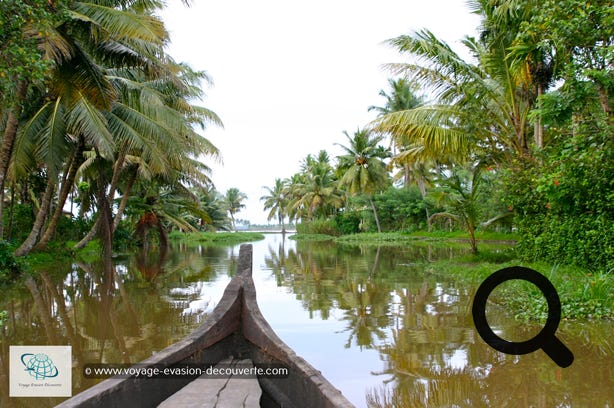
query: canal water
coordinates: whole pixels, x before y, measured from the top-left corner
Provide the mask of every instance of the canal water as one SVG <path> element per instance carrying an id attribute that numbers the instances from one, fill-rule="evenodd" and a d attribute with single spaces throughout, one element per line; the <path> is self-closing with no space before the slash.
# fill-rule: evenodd
<path id="1" fill-rule="evenodd" d="M 573 351 L 576 360 L 570 367 L 561 369 L 540 350 L 523 356 L 504 355 L 484 343 L 473 327 L 471 304 L 477 285 L 464 283 L 424 266 L 428 260 L 452 259 L 466 250 L 461 246 L 366 246 L 336 245 L 330 242 L 297 242 L 272 233 L 254 244 L 253 274 L 262 313 L 282 340 L 319 370 L 358 407 L 614 407 L 614 374 L 613 325 L 611 321 L 562 322 L 556 335 Z M 0 328 L 0 407 L 52 407 L 64 398 L 9 398 L 9 345 L 73 345 L 73 394 L 95 384 L 81 375 L 83 363 L 136 363 L 185 336 L 204 321 L 221 296 L 237 266 L 239 246 L 175 246 L 165 253 L 154 250 L 115 259 L 115 273 L 105 275 L 98 265 L 84 262 L 50 266 L 25 284 L 0 292 L 0 312 L 5 311 Z M 487 316 L 493 330 L 503 338 L 518 341 L 529 339 L 541 329 L 540 325 L 516 322 L 507 311 L 489 305 Z"/>

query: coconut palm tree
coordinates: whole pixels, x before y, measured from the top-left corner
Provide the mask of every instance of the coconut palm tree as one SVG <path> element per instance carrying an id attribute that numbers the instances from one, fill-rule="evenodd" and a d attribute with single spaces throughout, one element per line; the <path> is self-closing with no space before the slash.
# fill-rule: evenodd
<path id="1" fill-rule="evenodd" d="M 379 145 L 383 137 L 382 135 L 377 136 L 366 130 L 358 129 L 352 137 L 345 131 L 344 133 L 348 140 L 348 146 L 337 144 L 345 151 L 345 155 L 338 156 L 338 168 L 343 174 L 339 180 L 339 185 L 345 188 L 349 195 L 365 194 L 368 197 L 375 219 L 378 231 L 381 232 L 381 226 L 377 215 L 377 211 L 372 199 L 374 194 L 387 188 L 389 183 L 389 178 L 386 163 L 383 161 L 390 156 L 389 151 Z"/>
<path id="2" fill-rule="evenodd" d="M 268 191 L 268 195 L 263 196 L 259 199 L 264 202 L 264 210 L 270 210 L 266 220 L 270 220 L 276 217 L 282 228 L 282 234 L 285 234 L 285 229 L 284 220 L 287 215 L 287 211 L 288 201 L 286 196 L 287 186 L 283 180 L 277 178 L 273 187 L 263 187 Z"/>
<path id="3" fill-rule="evenodd" d="M 456 160 L 463 162 L 471 155 L 490 156 L 498 160 L 510 160 L 514 155 L 528 153 L 529 132 L 528 116 L 533 104 L 531 96 L 527 94 L 524 79 L 511 70 L 509 61 L 500 54 L 493 53 L 484 42 L 469 38 L 464 38 L 463 43 L 479 63 L 474 64 L 464 60 L 446 44 L 428 30 L 424 30 L 410 35 L 403 35 L 388 41 L 390 45 L 418 60 L 418 63 L 403 63 L 386 65 L 393 73 L 403 75 L 435 95 L 435 103 L 404 111 L 391 113 L 376 119 L 370 126 L 380 132 L 389 133 L 402 144 L 408 147 L 406 155 L 443 162 Z"/>
<path id="4" fill-rule="evenodd" d="M 430 184 L 431 172 L 436 163 L 432 160 L 418 155 L 412 154 L 414 146 L 403 144 L 406 140 L 402 135 L 391 135 L 392 139 L 393 152 L 392 163 L 401 166 L 403 170 L 403 184 L 407 189 L 413 183 L 417 184 L 424 200 L 426 199 L 426 187 Z M 404 77 L 396 80 L 389 78 L 390 94 L 383 90 L 380 90 L 380 95 L 386 98 L 386 103 L 383 107 L 371 106 L 368 110 L 376 110 L 379 117 L 395 112 L 399 112 L 408 111 L 419 107 L 423 105 L 425 101 L 424 97 L 415 95 L 418 90 L 416 85 L 407 81 Z M 429 209 L 427 205 L 426 210 L 427 224 L 429 217 Z M 394 180 L 398 176 L 392 176 Z"/>
<path id="5" fill-rule="evenodd" d="M 478 163 L 478 165 L 462 167 L 455 166 L 447 173 L 441 171 L 439 182 L 439 187 L 431 192 L 431 196 L 440 206 L 444 206 L 448 211 L 440 212 L 431 215 L 431 220 L 438 218 L 446 218 L 454 221 L 466 229 L 469 235 L 469 239 L 472 253 L 477 255 L 478 251 L 477 242 L 475 236 L 475 230 L 479 226 L 480 218 L 482 213 L 480 205 L 484 198 L 483 194 L 484 190 L 482 187 L 486 180 L 483 174 L 483 166 Z"/>
<path id="6" fill-rule="evenodd" d="M 238 188 L 229 188 L 226 193 L 224 197 L 224 201 L 228 212 L 231 218 L 232 229 L 236 232 L 236 227 L 234 215 L 238 213 L 241 209 L 245 208 L 245 204 L 243 202 L 247 199 L 247 195 L 239 190 Z"/>
<path id="7" fill-rule="evenodd" d="M 219 155 L 217 149 L 194 130 L 193 125 L 204 127 L 208 122 L 221 123 L 215 114 L 207 109 L 190 104 L 188 100 L 202 96 L 198 81 L 209 80 L 205 73 L 192 71 L 189 67 L 174 62 L 164 54 L 163 47 L 168 37 L 161 20 L 151 16 L 160 4 L 127 4 L 110 2 L 104 5 L 83 2 L 74 4 L 65 28 L 57 32 L 71 32 L 66 41 L 77 52 L 57 64 L 45 103 L 24 127 L 20 148 L 22 152 L 33 151 L 37 154 L 20 154 L 19 158 L 41 156 L 49 174 L 48 188 L 42 203 L 44 211 L 39 213 L 31 234 L 16 253 L 25 254 L 31 249 L 42 227 L 62 163 L 66 162 L 58 205 L 37 248 L 44 248 L 53 234 L 65 200 L 71 188 L 77 169 L 106 161 L 110 163 L 112 170 L 107 180 L 101 179 L 106 171 L 100 171 L 95 180 L 99 191 L 105 191 L 105 196 L 97 199 L 98 206 L 112 202 L 123 170 L 130 167 L 138 171 L 130 173 L 129 177 L 176 173 L 189 174 L 188 179 L 200 185 L 208 184 L 207 168 L 192 158 L 202 155 Z M 120 218 L 128 196 L 125 196 L 115 221 L 104 223 L 111 235 Z M 102 225 L 98 220 L 91 232 L 80 244 L 86 243 Z M 16 168 L 25 166 L 21 159 L 16 161 Z M 83 18 L 87 18 L 88 24 L 75 24 Z M 97 36 L 91 36 L 91 30 L 99 32 Z M 28 145 L 31 140 L 38 140 L 36 144 Z M 130 187 L 122 191 L 129 194 Z"/>
<path id="8" fill-rule="evenodd" d="M 301 162 L 301 172 L 292 178 L 290 196 L 291 198 L 289 206 L 291 214 L 296 214 L 298 218 L 310 220 L 315 216 L 325 217 L 331 215 L 334 210 L 341 207 L 343 202 L 343 197 L 337 186 L 336 178 L 327 152 L 323 150 L 315 157 L 310 154 Z"/>
<path id="9" fill-rule="evenodd" d="M 48 184 L 39 213 L 29 236 L 15 252 L 19 256 L 28 253 L 34 245 L 47 215 L 58 174 L 69 148 L 67 141 L 81 138 L 103 158 L 113 158 L 114 142 L 102 111 L 109 109 L 113 100 L 116 96 L 112 85 L 104 74 L 104 69 L 98 62 L 104 56 L 109 64 L 123 63 L 124 56 L 131 55 L 131 63 L 137 63 L 136 51 L 142 65 L 151 60 L 150 49 L 154 47 L 161 50 L 168 36 L 161 21 L 151 16 L 147 7 L 136 13 L 128 7 L 119 8 L 120 4 L 103 5 L 96 3 L 79 2 L 69 4 L 65 20 L 56 28 L 48 28 L 55 42 L 45 41 L 61 51 L 50 51 L 53 66 L 42 106 L 25 125 L 24 134 L 35 134 L 41 140 L 34 149 L 43 158 L 48 176 Z M 61 197 L 65 200 L 68 192 L 62 192 Z M 108 52 L 102 52 L 106 47 L 110 47 Z M 65 182 L 65 191 L 70 190 Z"/>

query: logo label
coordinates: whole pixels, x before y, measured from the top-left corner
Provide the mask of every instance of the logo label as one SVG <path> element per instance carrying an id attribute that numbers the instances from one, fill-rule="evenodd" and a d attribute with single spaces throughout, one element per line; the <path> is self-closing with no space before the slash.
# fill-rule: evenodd
<path id="1" fill-rule="evenodd" d="M 71 346 L 46 346 L 35 345 L 31 346 L 9 346 L 10 388 L 9 393 L 10 397 L 67 397 L 72 396 L 72 359 Z"/>

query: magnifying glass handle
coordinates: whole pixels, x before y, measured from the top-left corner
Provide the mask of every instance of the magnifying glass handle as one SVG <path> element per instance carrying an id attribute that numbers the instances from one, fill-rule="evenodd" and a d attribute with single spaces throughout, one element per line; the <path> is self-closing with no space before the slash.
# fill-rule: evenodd
<path id="1" fill-rule="evenodd" d="M 552 336 L 548 342 L 544 344 L 542 348 L 545 353 L 559 366 L 563 368 L 570 366 L 574 360 L 574 356 L 570 349 L 567 348 L 556 336 Z"/>

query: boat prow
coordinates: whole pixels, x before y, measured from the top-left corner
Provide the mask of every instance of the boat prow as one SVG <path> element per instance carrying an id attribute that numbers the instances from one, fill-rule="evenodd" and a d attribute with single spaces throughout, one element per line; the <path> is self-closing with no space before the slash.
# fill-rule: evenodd
<path id="1" fill-rule="evenodd" d="M 274 332 L 261 313 L 256 300 L 256 292 L 252 276 L 252 245 L 241 245 L 237 273 L 227 286 L 219 303 L 201 326 L 185 338 L 139 363 L 139 367 L 148 366 L 177 366 L 183 364 L 215 364 L 225 361 L 230 357 L 237 360 L 249 359 L 255 366 L 282 367 L 287 369 L 287 376 L 264 376 L 256 378 L 263 393 L 258 405 L 265 407 L 349 408 L 354 406 L 317 370 L 286 345 Z M 59 407 L 156 407 L 194 380 L 194 378 L 175 377 L 171 378 L 123 378 L 113 377 L 100 383 L 63 402 Z M 213 396 L 202 395 L 203 401 Z"/>

